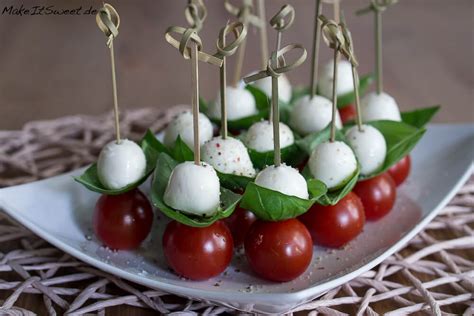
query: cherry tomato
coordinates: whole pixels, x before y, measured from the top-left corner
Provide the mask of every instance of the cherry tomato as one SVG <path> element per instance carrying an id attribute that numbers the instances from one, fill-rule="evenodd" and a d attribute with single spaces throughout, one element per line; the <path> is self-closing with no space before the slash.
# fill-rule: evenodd
<path id="1" fill-rule="evenodd" d="M 296 168 L 297 168 L 299 172 L 302 172 L 306 166 L 308 162 L 309 158 L 305 158 L 307 159 L 303 159 L 305 160 L 299 164 Z"/>
<path id="2" fill-rule="evenodd" d="M 355 193 L 351 192 L 333 206 L 323 206 L 315 203 L 306 213 L 299 217 L 300 221 L 307 227 L 312 237 L 313 243 L 328 247 L 337 248 L 341 247 L 353 239 L 362 232 L 364 226 L 365 220 L 364 208 L 360 200 Z"/>
<path id="3" fill-rule="evenodd" d="M 233 241 L 231 233 L 227 226 L 222 221 L 218 221 L 207 227 L 193 227 L 185 225 L 175 221 L 172 221 L 167 225 L 162 242 L 165 258 L 169 265 L 177 274 L 192 280 L 204 280 L 218 275 L 226 269 L 231 260 L 233 252 Z"/>
<path id="4" fill-rule="evenodd" d="M 356 110 L 354 105 L 350 104 L 347 105 L 341 108 L 339 108 L 339 112 L 342 123 L 344 124 L 356 118 Z"/>
<path id="5" fill-rule="evenodd" d="M 395 182 L 397 186 L 398 186 L 404 182 L 408 176 L 410 172 L 411 166 L 411 160 L 409 155 L 407 155 L 389 169 L 388 172 Z"/>
<path id="6" fill-rule="evenodd" d="M 386 215 L 392 208 L 396 199 L 396 185 L 394 181 L 388 173 L 384 173 L 380 175 L 370 179 L 358 182 L 353 190 L 360 198 L 364 207 L 366 219 L 371 220 L 376 220 Z"/>
<path id="7" fill-rule="evenodd" d="M 248 232 L 250 227 L 256 220 L 256 216 L 251 212 L 242 208 L 238 207 L 231 216 L 225 219 L 225 222 L 230 230 L 232 234 L 234 242 L 234 246 L 238 246 L 242 245 Z"/>
<path id="8" fill-rule="evenodd" d="M 272 222 L 257 220 L 251 227 L 244 244 L 246 256 L 250 266 L 255 273 L 268 280 L 282 282 L 293 280 L 304 272 L 310 263 L 313 253 L 311 235 L 303 224 L 296 219 L 289 219 L 284 221 Z"/>
<path id="9" fill-rule="evenodd" d="M 109 248 L 122 250 L 137 248 L 150 232 L 153 220 L 153 212 L 150 203 L 145 195 L 139 189 L 135 189 L 119 195 L 102 195 L 96 203 L 93 221 L 94 232 L 99 239 Z"/>

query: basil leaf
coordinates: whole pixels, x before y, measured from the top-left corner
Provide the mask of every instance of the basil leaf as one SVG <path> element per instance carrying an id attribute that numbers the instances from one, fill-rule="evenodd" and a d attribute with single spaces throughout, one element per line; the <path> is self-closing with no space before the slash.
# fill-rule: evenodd
<path id="1" fill-rule="evenodd" d="M 222 173 L 216 170 L 218 176 L 220 180 L 221 186 L 230 190 L 235 191 L 245 190 L 246 186 L 251 182 L 255 179 L 254 178 L 241 175 L 229 174 Z"/>
<path id="2" fill-rule="evenodd" d="M 385 139 L 387 147 L 387 154 L 383 166 L 377 171 L 369 175 L 359 177 L 362 179 L 367 179 L 382 174 L 408 154 L 414 147 L 426 131 L 426 128 L 417 128 L 402 122 L 383 120 L 375 121 L 365 123 L 377 128 L 381 132 Z"/>
<path id="3" fill-rule="evenodd" d="M 146 166 L 144 175 L 137 181 L 119 189 L 108 189 L 100 182 L 96 163 L 92 164 L 89 168 L 87 168 L 83 174 L 77 177 L 74 177 L 74 180 L 82 184 L 90 190 L 101 194 L 110 195 L 118 195 L 129 191 L 136 188 L 146 180 L 152 172 L 156 165 L 157 158 L 161 149 L 165 151 L 166 149 L 156 138 L 151 131 L 148 130 L 143 138 L 140 142 L 141 147 L 145 155 L 146 161 Z"/>
<path id="4" fill-rule="evenodd" d="M 281 160 L 287 164 L 291 166 L 295 167 L 304 161 L 307 157 L 306 153 L 299 148 L 294 142 L 292 145 L 282 148 L 281 149 Z M 248 148 L 248 152 L 252 162 L 255 168 L 262 169 L 269 165 L 273 165 L 274 161 L 274 152 L 273 150 L 265 152 L 259 152 L 253 149 Z"/>
<path id="5" fill-rule="evenodd" d="M 401 113 L 402 121 L 407 124 L 411 125 L 418 128 L 424 127 L 433 117 L 438 111 L 439 111 L 440 107 L 439 105 L 435 106 L 429 107 L 424 108 L 416 109 L 412 111 L 403 112 Z"/>
<path id="6" fill-rule="evenodd" d="M 323 193 L 324 195 L 326 187 L 320 181 L 312 179 L 308 183 L 308 188 L 311 194 L 311 198 L 307 200 L 299 198 L 295 196 L 289 196 L 279 192 L 259 186 L 253 182 L 249 183 L 241 200 L 240 207 L 247 209 L 254 213 L 260 219 L 268 221 L 276 221 L 294 218 L 306 212 Z"/>
<path id="7" fill-rule="evenodd" d="M 181 139 L 180 135 L 178 135 L 178 136 L 173 147 L 171 152 L 171 156 L 177 161 L 180 162 L 189 161 L 193 161 L 194 159 L 194 153 L 185 142 Z"/>
<path id="8" fill-rule="evenodd" d="M 296 140 L 295 142 L 299 148 L 303 151 L 308 155 L 312 155 L 311 154 L 317 146 L 323 142 L 330 140 L 330 131 L 331 127 L 329 123 L 322 131 L 316 132 L 310 134 L 301 139 Z M 336 130 L 336 140 L 345 142 L 344 134 L 340 130 Z"/>
<path id="9" fill-rule="evenodd" d="M 155 170 L 152 186 L 151 197 L 153 205 L 168 217 L 188 226 L 199 227 L 205 227 L 210 225 L 216 221 L 227 217 L 232 214 L 240 200 L 240 195 L 234 193 L 224 188 L 221 188 L 221 206 L 217 212 L 213 215 L 208 217 L 204 216 L 198 216 L 178 211 L 166 205 L 163 198 L 167 185 L 173 169 L 178 165 L 178 162 L 165 153 L 160 153 L 158 157 L 157 167 Z"/>
<path id="10" fill-rule="evenodd" d="M 271 103 L 269 98 L 263 91 L 256 87 L 249 84 L 245 86 L 245 89 L 249 91 L 253 96 L 255 100 L 257 109 L 260 111 L 264 111 L 262 110 L 268 111 L 270 107 Z"/>

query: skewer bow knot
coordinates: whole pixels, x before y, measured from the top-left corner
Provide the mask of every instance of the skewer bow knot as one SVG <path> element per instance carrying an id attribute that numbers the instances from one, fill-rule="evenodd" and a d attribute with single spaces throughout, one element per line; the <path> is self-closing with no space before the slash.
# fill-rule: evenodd
<path id="1" fill-rule="evenodd" d="M 202 29 L 203 25 L 204 22 L 207 16 L 207 9 L 204 4 L 202 0 L 190 0 L 188 5 L 186 7 L 185 12 L 185 16 L 186 20 L 190 26 L 198 32 Z"/>
<path id="2" fill-rule="evenodd" d="M 114 7 L 109 4 L 105 3 L 99 11 L 96 16 L 96 22 L 99 28 L 108 38 L 107 42 L 107 46 L 110 47 L 112 43 L 113 39 L 117 37 L 119 32 L 118 31 L 120 23 L 120 18 L 117 12 Z"/>
<path id="3" fill-rule="evenodd" d="M 247 29 L 242 22 L 234 22 L 230 23 L 228 22 L 226 26 L 219 31 L 219 37 L 216 44 L 217 52 L 214 56 L 218 58 L 227 57 L 233 55 L 237 50 L 239 46 L 244 40 L 247 34 Z M 226 44 L 226 37 L 229 33 L 234 35 L 234 40 Z"/>
<path id="4" fill-rule="evenodd" d="M 371 12 L 381 12 L 385 11 L 388 7 L 393 5 L 397 3 L 399 1 L 397 0 L 371 0 L 371 2 L 369 6 L 359 10 L 355 13 L 358 15 L 362 15 Z"/>
<path id="5" fill-rule="evenodd" d="M 198 53 L 198 60 L 209 63 L 220 67 L 222 64 L 222 59 L 219 58 L 206 53 L 202 51 L 202 43 L 201 39 L 194 28 L 185 28 L 177 26 L 171 26 L 166 30 L 165 34 L 165 38 L 168 43 L 174 47 L 179 50 L 180 54 L 186 59 L 191 59 L 191 44 L 197 45 Z M 181 36 L 181 39 L 179 40 L 173 37 L 173 33 Z"/>
<path id="6" fill-rule="evenodd" d="M 265 22 L 261 20 L 259 16 L 253 14 L 253 5 L 252 0 L 243 0 L 243 4 L 240 8 L 234 5 L 228 0 L 225 0 L 224 5 L 225 9 L 231 14 L 233 15 L 241 22 L 245 25 L 251 24 L 257 27 L 262 27 Z"/>
<path id="7" fill-rule="evenodd" d="M 358 66 L 358 62 L 355 55 L 354 50 L 352 38 L 351 34 L 349 30 L 344 22 L 341 22 L 339 25 L 343 36 L 345 41 L 345 42 L 341 50 L 341 52 L 355 68 Z"/>
<path id="8" fill-rule="evenodd" d="M 345 39 L 341 31 L 339 24 L 333 20 L 327 19 L 324 15 L 320 15 L 318 19 L 322 22 L 321 29 L 324 41 L 330 48 L 339 50 L 345 46 Z"/>
<path id="9" fill-rule="evenodd" d="M 276 30 L 281 32 L 286 30 L 293 24 L 295 16 L 295 12 L 294 8 L 290 5 L 287 4 L 283 6 L 282 7 L 278 13 L 274 16 L 273 16 L 269 22 L 272 27 Z"/>
<path id="10" fill-rule="evenodd" d="M 301 65 L 306 59 L 307 55 L 306 49 L 302 45 L 298 44 L 289 44 L 277 51 L 272 53 L 271 57 L 267 64 L 267 69 L 263 70 L 256 74 L 244 78 L 244 83 L 249 83 L 269 76 L 274 77 L 278 77 L 282 74 L 292 70 L 297 67 Z M 291 63 L 287 63 L 285 60 L 284 55 L 294 50 L 300 50 L 302 51 L 300 55 L 296 60 Z M 283 63 L 278 63 L 278 60 L 283 61 Z"/>

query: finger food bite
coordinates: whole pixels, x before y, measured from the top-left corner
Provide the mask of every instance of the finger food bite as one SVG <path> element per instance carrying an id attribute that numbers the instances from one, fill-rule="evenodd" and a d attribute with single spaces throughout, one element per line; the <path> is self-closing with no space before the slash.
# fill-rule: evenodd
<path id="1" fill-rule="evenodd" d="M 272 122 L 265 120 L 253 124 L 249 129 L 245 136 L 245 143 L 247 147 L 257 151 L 258 152 L 265 152 L 270 151 L 274 149 L 273 128 Z M 289 146 L 294 143 L 294 137 L 293 133 L 289 127 L 285 124 L 280 122 L 279 125 L 280 145 L 282 149 Z"/>
<path id="2" fill-rule="evenodd" d="M 256 114 L 258 112 L 255 99 L 251 93 L 247 89 L 240 87 L 227 86 L 225 90 L 226 101 L 227 119 L 233 121 L 231 120 L 236 120 Z M 214 102 L 211 102 L 209 106 L 208 113 L 209 117 L 216 119 L 221 119 L 221 99 L 219 94 Z"/>
<path id="3" fill-rule="evenodd" d="M 255 182 L 258 185 L 284 194 L 290 196 L 295 196 L 304 199 L 308 199 L 309 195 L 306 181 L 303 176 L 299 173 L 297 169 L 291 167 L 284 164 L 279 165 L 281 166 L 269 166 L 258 173 Z"/>
<path id="4" fill-rule="evenodd" d="M 287 103 L 291 100 L 292 92 L 292 88 L 290 83 L 287 77 L 283 74 L 278 77 L 278 85 L 279 99 Z M 253 85 L 261 90 L 268 96 L 272 96 L 272 81 L 271 77 L 266 77 L 256 81 Z"/>
<path id="5" fill-rule="evenodd" d="M 103 186 L 109 189 L 119 189 L 137 181 L 144 176 L 146 165 L 146 159 L 143 151 L 135 142 L 123 139 L 118 142 L 114 141 L 109 142 L 101 151 L 98 160 L 97 165 L 98 177 Z"/>
<path id="6" fill-rule="evenodd" d="M 221 173 L 239 175 L 250 177 L 254 177 L 256 173 L 249 156 L 247 149 L 241 141 L 235 138 L 230 137 L 224 138 L 218 136 L 206 142 L 201 148 L 202 160 L 208 163 Z"/>
<path id="7" fill-rule="evenodd" d="M 341 141 L 327 141 L 318 145 L 311 154 L 308 163 L 309 169 L 314 178 L 323 182 L 328 188 L 328 190 L 334 190 L 341 187 L 353 176 L 357 169 L 357 162 L 353 151 L 348 145 Z"/>
<path id="8" fill-rule="evenodd" d="M 183 111 L 169 124 L 165 130 L 164 135 L 164 144 L 169 147 L 173 146 L 178 136 L 188 145 L 188 147 L 194 150 L 193 116 L 191 111 Z M 199 141 L 200 145 L 209 140 L 213 137 L 213 129 L 212 124 L 208 118 L 203 114 L 199 112 L 199 118 L 198 122 L 199 128 Z"/>
<path id="9" fill-rule="evenodd" d="M 360 169 L 361 175 L 369 175 L 381 168 L 385 160 L 387 149 L 386 141 L 380 131 L 370 125 L 362 124 L 360 130 L 358 126 L 354 126 L 347 131 L 346 136 L 348 142 L 355 154 L 360 165 Z"/>
<path id="10" fill-rule="evenodd" d="M 384 120 L 401 121 L 401 117 L 399 109 L 397 104 L 394 98 L 384 92 L 379 93 L 375 92 L 371 92 L 364 96 L 361 100 L 361 113 L 363 121 L 366 122 L 378 120 Z"/>
<path id="11" fill-rule="evenodd" d="M 172 172 L 164 194 L 164 202 L 169 206 L 175 209 L 189 214 L 205 216 L 209 216 L 214 214 L 218 211 L 220 203 L 220 184 L 219 179 L 213 167 L 205 162 L 201 162 L 199 166 L 189 160 L 176 166 Z"/>
<path id="12" fill-rule="evenodd" d="M 352 64 L 345 60 L 339 60 L 337 68 L 337 72 L 336 95 L 342 95 L 353 91 L 354 89 L 352 74 Z M 318 90 L 319 94 L 329 99 L 332 99 L 332 94 L 334 78 L 334 68 L 333 61 L 331 61 L 323 67 L 318 84 Z"/>
<path id="13" fill-rule="evenodd" d="M 303 136 L 310 134 L 314 132 L 319 132 L 330 124 L 332 117 L 332 102 L 327 98 L 317 95 L 312 98 L 308 95 L 305 95 L 298 100 L 291 111 L 289 124 L 296 132 Z M 336 128 L 342 128 L 342 123 L 338 112 L 336 112 Z"/>

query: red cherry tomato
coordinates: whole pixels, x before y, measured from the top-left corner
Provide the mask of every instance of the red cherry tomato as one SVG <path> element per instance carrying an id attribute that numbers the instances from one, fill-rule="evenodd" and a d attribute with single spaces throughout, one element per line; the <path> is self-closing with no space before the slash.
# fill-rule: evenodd
<path id="1" fill-rule="evenodd" d="M 226 269 L 231 260 L 233 252 L 233 241 L 231 233 L 227 227 L 223 222 L 218 221 L 207 227 L 193 227 L 185 225 L 175 221 L 171 221 L 167 226 L 162 241 L 163 249 L 166 260 L 171 268 L 178 274 L 192 280 L 204 280 L 218 275 Z"/>
<path id="2" fill-rule="evenodd" d="M 94 232 L 99 239 L 109 248 L 122 250 L 137 248 L 150 232 L 153 220 L 153 213 L 152 208 L 146 196 L 139 189 L 135 189 L 119 195 L 102 195 L 96 203 L 93 221 Z"/>
<path id="3" fill-rule="evenodd" d="M 392 208 L 396 199 L 396 185 L 394 181 L 388 173 L 384 173 L 380 175 L 370 179 L 358 182 L 353 191 L 358 195 L 361 200 L 365 210 L 366 219 L 371 220 L 376 220 L 386 215 Z"/>
<path id="4" fill-rule="evenodd" d="M 350 104 L 347 105 L 339 109 L 339 112 L 342 123 L 344 124 L 356 118 L 356 110 L 354 105 Z"/>
<path id="5" fill-rule="evenodd" d="M 362 232 L 364 226 L 365 220 L 364 208 L 360 199 L 355 194 L 351 192 L 333 206 L 323 206 L 315 203 L 306 213 L 299 217 L 300 221 L 307 227 L 312 237 L 314 243 L 327 247 L 338 248 L 344 245 L 353 239 Z"/>
<path id="6" fill-rule="evenodd" d="M 389 169 L 388 172 L 395 182 L 397 186 L 398 186 L 404 182 L 408 176 L 410 172 L 411 166 L 411 160 L 409 155 L 407 155 Z"/>
<path id="7" fill-rule="evenodd" d="M 234 242 L 234 246 L 238 246 L 242 245 L 249 230 L 251 226 L 257 219 L 255 215 L 251 212 L 242 208 L 238 207 L 231 216 L 225 219 L 225 222 L 230 230 L 232 234 Z"/>
<path id="8" fill-rule="evenodd" d="M 245 240 L 245 253 L 250 266 L 255 273 L 268 280 L 282 282 L 293 280 L 304 272 L 310 263 L 313 253 L 311 235 L 303 224 L 295 218 L 287 220 L 275 222 L 269 222 L 257 220 L 252 226 Z"/>

